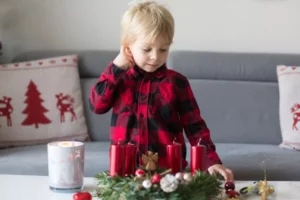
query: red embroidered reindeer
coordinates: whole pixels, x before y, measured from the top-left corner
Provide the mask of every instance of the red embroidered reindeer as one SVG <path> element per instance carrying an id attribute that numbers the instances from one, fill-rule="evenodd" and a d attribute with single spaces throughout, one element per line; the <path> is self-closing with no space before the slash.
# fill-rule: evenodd
<path id="1" fill-rule="evenodd" d="M 291 113 L 295 113 L 293 115 L 293 121 L 294 119 L 293 126 L 293 130 L 298 130 L 297 126 L 296 126 L 297 124 L 300 120 L 300 111 L 298 111 L 300 108 L 300 104 L 295 104 L 291 109 Z M 296 112 L 297 111 L 299 112 Z"/>
<path id="2" fill-rule="evenodd" d="M 70 112 L 72 116 L 71 117 L 71 121 L 76 120 L 77 118 L 75 113 L 73 109 L 73 106 L 74 100 L 71 96 L 67 95 L 64 95 L 61 93 L 57 94 L 56 93 L 57 103 L 57 107 L 60 112 L 60 120 L 61 122 L 65 122 L 65 113 Z"/>
<path id="3" fill-rule="evenodd" d="M 13 108 L 10 103 L 12 99 L 9 97 L 4 96 L 2 101 L 0 98 L 0 116 L 5 116 L 7 119 L 7 126 L 12 126 L 12 123 L 11 116 L 10 116 L 13 111 Z M 2 107 L 2 104 L 4 104 L 4 107 Z"/>

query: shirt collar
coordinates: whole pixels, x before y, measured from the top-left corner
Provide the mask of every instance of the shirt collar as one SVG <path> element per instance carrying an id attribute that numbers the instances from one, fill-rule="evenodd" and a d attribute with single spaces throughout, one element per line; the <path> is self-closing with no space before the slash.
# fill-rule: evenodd
<path id="1" fill-rule="evenodd" d="M 167 72 L 167 69 L 166 64 L 163 64 L 163 65 L 156 70 L 157 71 L 151 72 L 147 72 L 142 69 L 136 65 L 129 70 L 129 73 L 135 77 L 138 78 L 138 77 L 142 77 L 146 76 L 153 77 L 161 78 L 165 76 Z"/>

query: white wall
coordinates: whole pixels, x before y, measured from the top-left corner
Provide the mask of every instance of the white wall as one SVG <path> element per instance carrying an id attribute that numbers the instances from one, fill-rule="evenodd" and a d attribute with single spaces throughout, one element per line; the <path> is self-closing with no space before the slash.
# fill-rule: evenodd
<path id="1" fill-rule="evenodd" d="M 190 50 L 222 51 L 300 53 L 300 0 L 160 0 L 173 12 L 176 22 L 176 30 L 173 49 Z M 5 18 L 5 24 L 3 32 L 8 54 L 12 54 L 27 49 L 119 49 L 119 40 L 120 30 L 119 23 L 121 15 L 127 7 L 129 0 L 0 0 L 8 2 L 13 8 Z"/>

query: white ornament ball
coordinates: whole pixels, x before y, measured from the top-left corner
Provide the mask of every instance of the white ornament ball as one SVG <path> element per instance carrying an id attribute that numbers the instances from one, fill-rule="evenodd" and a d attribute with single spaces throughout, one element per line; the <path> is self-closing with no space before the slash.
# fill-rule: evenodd
<path id="1" fill-rule="evenodd" d="M 183 177 L 184 180 L 189 182 L 190 181 L 192 180 L 192 176 L 191 173 L 185 173 Z"/>
<path id="2" fill-rule="evenodd" d="M 160 181 L 160 183 L 161 189 L 165 192 L 169 193 L 175 191 L 177 189 L 179 182 L 176 178 L 176 177 L 170 174 L 168 174 L 164 176 Z"/>
<path id="3" fill-rule="evenodd" d="M 183 173 L 179 172 L 175 174 L 176 179 L 181 180 L 183 179 Z"/>
<path id="4" fill-rule="evenodd" d="M 144 180 L 142 183 L 142 184 L 144 188 L 149 189 L 152 185 L 151 181 L 149 180 Z"/>

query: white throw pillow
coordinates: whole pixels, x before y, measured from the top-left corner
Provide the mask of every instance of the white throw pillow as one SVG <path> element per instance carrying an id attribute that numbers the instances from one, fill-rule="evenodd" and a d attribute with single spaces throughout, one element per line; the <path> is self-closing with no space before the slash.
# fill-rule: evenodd
<path id="1" fill-rule="evenodd" d="M 279 88 L 280 100 L 280 124 L 281 128 L 282 142 L 280 145 L 281 148 L 291 149 L 296 150 L 300 150 L 300 67 L 294 66 L 289 66 L 281 65 L 277 67 L 277 71 Z"/>
<path id="2" fill-rule="evenodd" d="M 33 61 L 0 65 L 0 147 L 10 147 L 46 143 L 51 141 L 66 140 L 71 140 L 84 141 L 89 140 L 83 107 L 78 66 L 78 59 L 77 55 L 67 55 L 69 56 L 58 57 Z"/>

